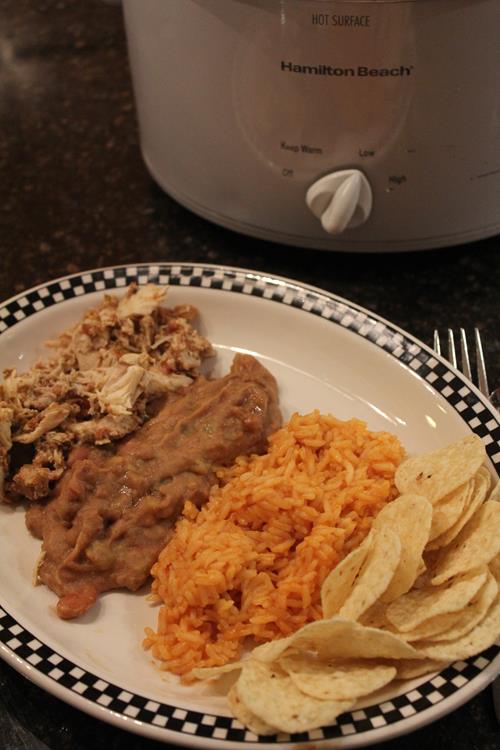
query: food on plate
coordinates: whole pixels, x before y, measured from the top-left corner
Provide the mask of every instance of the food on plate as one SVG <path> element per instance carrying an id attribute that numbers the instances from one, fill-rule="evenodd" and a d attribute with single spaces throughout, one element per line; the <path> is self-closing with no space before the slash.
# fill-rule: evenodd
<path id="1" fill-rule="evenodd" d="M 491 482 L 491 476 L 485 467 L 481 467 L 478 471 L 474 478 L 457 490 L 456 493 L 452 493 L 444 498 L 442 502 L 453 500 L 457 502 L 457 496 L 463 495 L 465 489 L 465 497 L 461 511 L 456 521 L 450 525 L 448 520 L 445 525 L 445 530 L 436 537 L 431 535 L 431 540 L 428 545 L 428 550 L 435 550 L 446 546 L 456 537 L 485 499 L 486 495 L 489 490 Z M 441 502 L 436 505 L 436 513 L 439 513 L 439 506 Z M 461 497 L 458 501 L 461 505 Z"/>
<path id="2" fill-rule="evenodd" d="M 325 665 L 323 660 L 297 653 L 282 657 L 282 665 L 294 683 L 302 692 L 315 698 L 335 700 L 352 700 L 375 691 L 388 683 L 395 677 L 397 670 L 393 665 L 389 665 L 370 660 L 334 661 L 330 664 Z"/>
<path id="3" fill-rule="evenodd" d="M 329 572 L 353 549 L 357 553 L 379 511 L 397 495 L 393 477 L 405 453 L 396 437 L 385 432 L 371 432 L 360 420 L 343 421 L 316 411 L 306 416 L 294 415 L 286 425 L 270 437 L 266 455 L 238 458 L 234 466 L 218 472 L 219 484 L 213 486 L 208 503 L 199 511 L 189 502 L 171 540 L 153 567 L 153 594 L 161 604 L 156 631 L 148 628 L 145 643 L 165 668 L 183 676 L 195 667 L 220 665 L 238 657 L 244 641 L 251 636 L 259 642 L 289 635 L 308 622 L 321 618 L 321 586 Z M 385 530 L 380 530 L 380 555 L 384 558 Z M 394 553 L 399 561 L 400 541 Z"/>
<path id="4" fill-rule="evenodd" d="M 273 665 L 256 660 L 245 663 L 235 689 L 235 699 L 242 703 L 269 728 L 264 732 L 273 734 L 279 731 L 294 733 L 301 732 L 333 723 L 338 715 L 350 709 L 354 703 L 353 699 L 347 700 L 316 699 L 298 688 L 288 673 L 278 665 Z"/>
<path id="5" fill-rule="evenodd" d="M 48 344 L 53 356 L 37 361 L 26 373 L 8 368 L 0 385 L 0 500 L 11 502 L 25 498 L 35 501 L 48 496 L 55 482 L 63 475 L 71 449 L 78 444 L 106 444 L 126 436 L 146 421 L 154 412 L 158 398 L 190 384 L 199 374 L 202 361 L 213 354 L 212 345 L 192 326 L 198 313 L 191 304 L 168 308 L 163 305 L 167 288 L 150 284 L 139 287 L 132 283 L 123 296 L 106 295 L 100 304 L 88 310 L 80 322 Z"/>
<path id="6" fill-rule="evenodd" d="M 472 434 L 462 440 L 442 448 L 429 454 L 424 454 L 410 458 L 400 466 L 396 476 L 396 482 L 398 489 L 401 493 L 413 492 L 423 495 L 433 504 L 446 498 L 449 493 L 455 490 L 463 484 L 466 478 L 474 476 L 484 461 L 485 454 L 482 442 L 476 435 Z"/>
<path id="7" fill-rule="evenodd" d="M 192 326 L 198 312 L 191 305 L 164 308 L 165 290 L 154 285 L 130 286 L 122 300 L 108 295 L 74 327 L 51 343 L 54 355 L 21 374 L 8 369 L 0 389 L 0 499 L 7 502 L 30 501 L 26 519 L 29 530 L 43 541 L 36 579 L 58 594 L 57 615 L 67 620 L 87 612 L 101 592 L 117 588 L 138 589 L 153 575 L 151 599 L 160 605 L 156 629 L 147 628 L 144 643 L 162 668 L 180 676 L 184 683 L 224 678 L 228 704 L 235 717 L 256 734 L 304 732 L 335 721 L 339 714 L 397 690 L 397 681 L 414 679 L 480 653 L 500 637 L 500 484 L 492 489 L 483 441 L 474 434 L 430 453 L 408 458 L 395 435 L 372 431 L 358 419 L 345 421 L 318 412 L 295 414 L 282 429 L 276 380 L 253 356 L 237 354 L 227 376 L 210 380 L 201 375 L 203 361 L 214 354 L 210 343 Z"/>
<path id="8" fill-rule="evenodd" d="M 488 571 L 486 567 L 479 567 L 469 572 L 461 574 L 448 583 L 437 586 L 424 586 L 415 588 L 405 596 L 400 597 L 391 603 L 386 610 L 386 617 L 393 626 L 403 632 L 412 630 L 426 621 L 436 616 L 448 613 L 449 614 L 463 609 L 463 604 L 471 600 L 481 588 L 486 581 Z"/>
<path id="9" fill-rule="evenodd" d="M 99 593 L 122 586 L 135 591 L 146 582 L 153 564 L 172 533 L 174 524 L 187 498 L 193 510 L 206 500 L 211 486 L 217 481 L 217 470 L 233 461 L 238 456 L 265 450 L 267 436 L 281 425 L 276 380 L 256 359 L 248 355 L 237 354 L 230 371 L 224 378 L 208 380 L 200 376 L 194 383 L 170 395 L 157 415 L 116 446 L 106 447 L 78 446 L 69 458 L 69 468 L 46 503 L 32 503 L 27 513 L 27 524 L 32 533 L 43 540 L 42 555 L 37 572 L 38 579 L 59 595 L 57 614 L 66 619 L 81 615 L 94 603 Z"/>
<path id="10" fill-rule="evenodd" d="M 491 477 L 484 464 L 486 454 L 481 439 L 472 435 L 435 452 L 404 460 L 395 471 L 395 482 L 401 494 L 381 507 L 367 535 L 324 579 L 321 589 L 322 618 L 306 624 L 284 637 L 258 645 L 236 662 L 214 667 L 195 667 L 188 677 L 204 680 L 215 680 L 223 673 L 234 672 L 227 702 L 235 717 L 256 734 L 294 733 L 316 728 L 355 707 L 360 699 L 366 701 L 395 680 L 412 679 L 443 668 L 454 661 L 477 655 L 496 642 L 500 635 L 500 507 L 498 485 L 490 492 Z M 447 540 L 436 547 L 432 538 L 437 525 L 440 531 L 438 538 Z M 380 553 L 384 545 L 388 551 L 386 558 Z M 211 500 L 198 517 L 209 509 Z"/>

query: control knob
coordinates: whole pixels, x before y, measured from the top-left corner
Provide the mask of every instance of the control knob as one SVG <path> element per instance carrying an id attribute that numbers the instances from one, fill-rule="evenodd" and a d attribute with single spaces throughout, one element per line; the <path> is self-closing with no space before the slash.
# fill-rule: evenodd
<path id="1" fill-rule="evenodd" d="M 340 234 L 346 229 L 358 226 L 366 221 L 370 214 L 372 206 L 372 192 L 369 182 L 362 172 L 356 169 L 347 169 L 325 175 L 311 185 L 306 193 L 306 203 L 317 218 L 319 218 L 325 231 L 333 235 Z"/>

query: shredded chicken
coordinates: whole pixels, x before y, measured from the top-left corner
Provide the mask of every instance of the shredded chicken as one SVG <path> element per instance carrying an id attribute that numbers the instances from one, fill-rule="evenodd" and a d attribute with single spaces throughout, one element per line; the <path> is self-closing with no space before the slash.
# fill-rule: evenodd
<path id="1" fill-rule="evenodd" d="M 130 285 L 122 299 L 107 294 L 101 304 L 89 310 L 78 324 L 46 344 L 53 350 L 53 356 L 40 360 L 27 372 L 19 373 L 14 369 L 6 370 L 0 388 L 0 500 L 11 502 L 23 498 L 38 500 L 47 496 L 52 486 L 63 474 L 70 450 L 78 443 L 102 445 L 124 437 L 148 420 L 158 399 L 191 383 L 199 375 L 202 361 L 213 354 L 212 346 L 192 325 L 198 314 L 194 306 L 184 305 L 168 309 L 163 305 L 167 288 L 152 285 Z"/>

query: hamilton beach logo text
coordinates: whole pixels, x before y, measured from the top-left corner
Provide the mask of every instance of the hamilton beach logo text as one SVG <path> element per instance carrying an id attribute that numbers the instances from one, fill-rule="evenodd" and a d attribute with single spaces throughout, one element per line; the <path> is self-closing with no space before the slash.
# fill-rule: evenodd
<path id="1" fill-rule="evenodd" d="M 317 65 L 302 65 L 289 62 L 281 61 L 281 70 L 285 72 L 308 75 L 335 77 L 408 77 L 412 74 L 414 65 L 407 66 L 401 65 L 396 67 L 386 68 L 372 68 L 367 66 L 347 67 L 334 67 L 330 65 L 321 64 Z"/>

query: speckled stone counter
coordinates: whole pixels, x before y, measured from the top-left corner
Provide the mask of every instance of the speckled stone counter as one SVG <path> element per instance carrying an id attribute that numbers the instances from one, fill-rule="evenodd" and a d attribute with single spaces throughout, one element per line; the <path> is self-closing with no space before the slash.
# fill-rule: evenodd
<path id="1" fill-rule="evenodd" d="M 148 261 L 185 261 L 219 263 L 283 275 L 327 289 L 380 314 L 430 344 L 434 327 L 479 326 L 483 334 L 491 384 L 500 385 L 500 339 L 499 326 L 500 244 L 497 237 L 458 247 L 417 253 L 355 254 L 325 253 L 277 245 L 241 236 L 207 222 L 178 205 L 154 184 L 141 159 L 120 6 L 98 0 L 0 0 L 0 295 L 3 299 L 48 279 L 81 270 L 121 263 Z M 0 662 L 0 746 L 8 750 L 74 750 L 114 748 L 152 750 L 163 745 L 114 728 L 73 708 L 25 680 L 4 662 Z M 499 733 L 489 689 L 448 715 L 411 735 L 378 746 L 383 750 L 451 747 L 466 750 L 492 750 L 498 747 Z"/>

